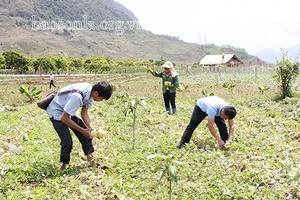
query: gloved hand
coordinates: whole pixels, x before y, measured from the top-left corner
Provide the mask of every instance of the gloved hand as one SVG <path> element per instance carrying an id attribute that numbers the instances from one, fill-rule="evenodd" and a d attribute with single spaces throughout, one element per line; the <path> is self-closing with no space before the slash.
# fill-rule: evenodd
<path id="1" fill-rule="evenodd" d="M 172 82 L 165 81 L 164 84 L 166 87 L 170 87 L 169 86 L 171 83 Z"/>
<path id="2" fill-rule="evenodd" d="M 174 87 L 174 84 L 170 83 L 172 82 L 166 81 L 164 84 L 165 86 L 169 88 Z"/>
<path id="3" fill-rule="evenodd" d="M 148 66 L 147 71 L 150 72 L 152 74 L 155 72 L 149 67 Z"/>

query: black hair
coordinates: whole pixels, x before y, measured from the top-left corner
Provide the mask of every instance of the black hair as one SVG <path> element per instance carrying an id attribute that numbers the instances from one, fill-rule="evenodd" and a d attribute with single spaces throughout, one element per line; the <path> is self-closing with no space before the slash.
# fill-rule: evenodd
<path id="1" fill-rule="evenodd" d="M 224 114 L 230 118 L 228 119 L 233 119 L 236 115 L 236 109 L 234 107 L 230 106 L 226 106 L 222 109 L 224 109 Z"/>
<path id="2" fill-rule="evenodd" d="M 100 96 L 107 100 L 111 97 L 112 93 L 113 89 L 112 91 L 112 86 L 108 83 L 104 81 L 100 82 L 96 83 L 98 84 L 93 85 L 92 90 L 93 91 L 97 91 L 98 93 L 99 98 Z"/>

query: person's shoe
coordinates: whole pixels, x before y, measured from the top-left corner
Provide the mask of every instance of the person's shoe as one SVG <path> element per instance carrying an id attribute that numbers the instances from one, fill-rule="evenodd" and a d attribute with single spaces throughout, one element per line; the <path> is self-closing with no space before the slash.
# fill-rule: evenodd
<path id="1" fill-rule="evenodd" d="M 177 110 L 176 108 L 172 108 L 172 114 L 175 114 Z"/>
<path id="2" fill-rule="evenodd" d="M 184 143 L 180 143 L 177 147 L 180 149 L 184 148 L 186 145 Z"/>
<path id="3" fill-rule="evenodd" d="M 170 108 L 166 108 L 167 114 L 171 115 L 169 114 L 171 114 Z"/>
<path id="4" fill-rule="evenodd" d="M 65 170 L 67 166 L 67 164 L 63 163 L 61 167 L 60 166 L 60 170 Z"/>
<path id="5" fill-rule="evenodd" d="M 95 165 L 96 165 L 94 160 L 93 159 L 89 161 L 88 161 L 90 165 L 90 166 L 95 167 Z"/>
<path id="6" fill-rule="evenodd" d="M 92 156 L 92 153 L 88 154 L 87 155 L 87 160 L 93 168 L 95 166 L 95 162 Z"/>
<path id="7" fill-rule="evenodd" d="M 103 170 L 110 169 L 106 166 L 101 164 L 102 163 L 98 163 L 94 166 L 100 168 Z"/>

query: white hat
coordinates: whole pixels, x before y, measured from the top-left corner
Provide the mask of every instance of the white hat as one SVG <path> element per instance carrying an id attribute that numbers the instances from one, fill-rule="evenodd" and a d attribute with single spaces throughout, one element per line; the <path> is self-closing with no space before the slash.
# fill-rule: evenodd
<path id="1" fill-rule="evenodd" d="M 164 65 L 161 66 L 164 68 L 173 68 L 173 66 L 172 62 L 168 61 L 167 62 L 166 61 Z"/>

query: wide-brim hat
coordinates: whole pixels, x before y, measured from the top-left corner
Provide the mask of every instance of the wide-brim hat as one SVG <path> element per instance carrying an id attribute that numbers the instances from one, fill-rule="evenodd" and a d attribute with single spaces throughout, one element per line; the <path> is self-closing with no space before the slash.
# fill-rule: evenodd
<path id="1" fill-rule="evenodd" d="M 163 64 L 162 67 L 165 68 L 169 68 L 169 69 L 173 68 L 173 66 L 172 62 L 169 61 L 165 62 L 164 66 Z"/>

